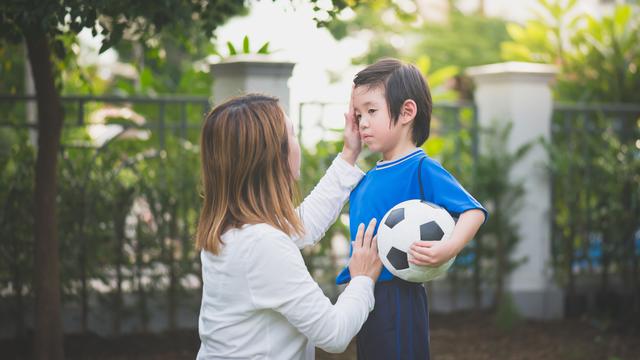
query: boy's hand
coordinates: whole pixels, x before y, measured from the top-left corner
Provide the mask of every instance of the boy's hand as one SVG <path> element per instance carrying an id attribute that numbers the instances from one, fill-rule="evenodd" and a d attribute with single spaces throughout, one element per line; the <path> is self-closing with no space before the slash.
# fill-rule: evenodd
<path id="1" fill-rule="evenodd" d="M 353 91 L 355 85 L 352 88 L 348 110 L 344 115 L 345 119 L 344 142 L 342 153 L 343 159 L 353 165 L 356 161 L 361 149 L 362 145 L 359 131 L 359 127 L 355 118 L 355 110 L 353 106 Z"/>
<path id="2" fill-rule="evenodd" d="M 409 262 L 416 265 L 437 267 L 457 255 L 474 236 L 485 219 L 485 213 L 478 209 L 466 210 L 461 214 L 448 241 L 443 242 L 437 241 L 418 241 L 412 244 L 409 250 Z"/>
<path id="3" fill-rule="evenodd" d="M 423 266 L 438 267 L 446 262 L 456 255 L 455 249 L 452 247 L 450 242 L 430 241 L 417 241 L 410 246 L 409 253 L 409 262 L 416 265 Z"/>

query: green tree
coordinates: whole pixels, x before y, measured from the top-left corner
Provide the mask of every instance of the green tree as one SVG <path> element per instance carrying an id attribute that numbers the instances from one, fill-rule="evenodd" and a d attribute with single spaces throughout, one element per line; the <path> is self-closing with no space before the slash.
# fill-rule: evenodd
<path id="1" fill-rule="evenodd" d="M 632 300 L 636 309 L 640 299 L 640 287 L 638 283 L 640 258 L 635 251 L 634 234 L 640 226 L 637 185 L 638 163 L 637 136 L 638 130 L 637 115 L 632 112 L 605 111 L 595 104 L 592 110 L 581 112 L 557 110 L 554 116 L 554 137 L 552 143 L 546 145 L 551 161 L 549 165 L 552 176 L 554 195 L 554 260 L 557 275 L 570 297 L 576 293 L 574 263 L 581 261 L 592 264 L 587 252 L 592 242 L 590 235 L 600 238 L 602 252 L 601 291 L 607 294 L 610 273 L 618 273 L 628 289 L 632 289 Z M 535 18 L 524 25 L 510 24 L 507 29 L 512 40 L 502 44 L 502 55 L 507 60 L 531 61 L 555 64 L 559 70 L 555 96 L 557 100 L 586 103 L 638 103 L 640 99 L 640 76 L 637 71 L 640 64 L 640 20 L 637 6 L 625 4 L 615 6 L 612 13 L 599 18 L 576 12 L 577 0 L 539 0 L 539 6 L 542 10 Z M 593 272 L 593 266 L 589 265 L 587 272 Z"/>
<path id="2" fill-rule="evenodd" d="M 26 333 L 25 324 L 26 303 L 25 299 L 32 291 L 30 279 L 33 274 L 33 264 L 32 260 L 33 244 L 32 228 L 33 224 L 33 185 L 35 156 L 34 149 L 30 145 L 25 133 L 14 129 L 0 128 L 0 240 L 0 285 L 4 289 L 11 289 L 12 296 L 15 301 L 11 312 L 14 317 L 16 339 Z"/>
<path id="3" fill-rule="evenodd" d="M 55 205 L 57 194 L 57 162 L 64 117 L 60 96 L 64 79 L 60 74 L 74 63 L 71 46 L 75 40 L 75 35 L 85 28 L 90 28 L 94 36 L 100 33 L 104 38 L 100 52 L 122 43 L 122 39 L 137 39 L 143 42 L 164 37 L 177 40 L 167 42 L 176 47 L 191 43 L 192 39 L 212 38 L 214 30 L 231 16 L 244 13 L 246 4 L 244 0 L 223 0 L 199 2 L 173 0 L 161 2 L 139 1 L 116 1 L 96 0 L 88 1 L 66 0 L 58 1 L 49 0 L 45 1 L 16 1 L 1 3 L 0 8 L 0 40 L 25 43 L 35 85 L 38 114 L 38 142 L 35 169 L 35 254 L 34 263 L 36 267 L 34 287 L 36 297 L 35 326 L 35 358 L 64 358 L 62 343 L 60 311 L 60 266 Z M 341 9 L 349 4 L 345 1 L 337 0 L 317 8 L 317 21 L 334 18 Z M 156 86 L 162 89 L 191 89 L 193 83 L 188 76 L 173 76 L 165 86 Z M 174 74 L 184 71 L 185 60 L 159 62 L 158 71 Z M 141 77 L 147 82 L 153 73 L 142 70 Z M 181 52 L 189 54 L 198 53 L 199 49 L 189 48 Z M 162 50 L 156 47 L 157 58 L 163 60 Z M 170 58 L 174 52 L 165 50 L 165 54 Z M 178 69 L 173 73 L 171 65 Z"/>
<path id="4" fill-rule="evenodd" d="M 638 9 L 631 5 L 617 5 L 612 15 L 605 15 L 600 19 L 575 11 L 577 0 L 539 0 L 541 10 L 534 19 L 527 21 L 525 25 L 509 24 L 507 28 L 511 41 L 504 42 L 501 46 L 502 57 L 507 60 L 539 62 L 553 64 L 559 66 L 558 83 L 556 90 L 556 96 L 559 100 L 593 102 L 625 102 L 636 103 L 640 101 L 640 49 L 637 45 L 640 41 L 640 19 L 637 15 Z"/>
<path id="5" fill-rule="evenodd" d="M 35 171 L 35 284 L 36 305 L 35 318 L 35 358 L 40 359 L 50 358 L 62 360 L 63 356 L 60 310 L 60 290 L 58 245 L 55 209 L 57 189 L 57 158 L 63 121 L 63 114 L 59 89 L 56 85 L 57 75 L 53 57 L 54 53 L 60 59 L 64 59 L 68 50 L 64 47 L 63 36 L 70 33 L 77 33 L 84 28 L 91 28 L 94 34 L 102 33 L 105 37 L 101 50 L 106 50 L 121 40 L 125 31 L 145 38 L 168 28 L 174 31 L 187 27 L 197 27 L 207 34 L 212 34 L 213 30 L 230 16 L 240 13 L 244 8 L 244 1 L 222 1 L 199 3 L 176 1 L 154 2 L 108 1 L 102 0 L 88 1 L 27 1 L 3 3 L 0 7 L 0 32 L 2 39 L 17 42 L 24 40 L 32 70 L 36 92 L 38 113 L 38 144 Z"/>
<path id="6" fill-rule="evenodd" d="M 2 82 L 0 82 L 0 93 L 7 94 L 24 94 L 24 71 L 25 67 L 24 56 L 24 50 L 21 45 L 17 44 L 4 43 L 0 42 L 0 78 L 2 78 Z"/>
<path id="7" fill-rule="evenodd" d="M 378 0 L 354 6 L 355 16 L 347 20 L 338 18 L 328 24 L 328 28 L 337 39 L 349 36 L 357 36 L 365 31 L 370 38 L 368 51 L 361 57 L 354 59 L 354 63 L 370 64 L 383 57 L 396 57 L 412 63 L 421 63 L 428 57 L 431 68 L 439 70 L 454 67 L 458 69 L 500 61 L 500 44 L 508 39 L 505 21 L 476 14 L 466 15 L 455 8 L 455 1 L 451 1 L 448 21 L 441 23 L 423 21 L 416 10 L 418 4 L 410 1 L 411 7 L 402 7 L 394 2 L 386 0 Z M 458 71 L 452 73 L 448 70 L 447 86 L 456 90 L 458 94 L 454 98 L 471 99 L 471 81 Z M 433 87 L 431 74 L 426 78 Z"/>
<path id="8" fill-rule="evenodd" d="M 400 34 L 405 34 L 412 30 L 411 23 L 415 21 L 419 16 L 414 12 L 410 12 L 399 6 L 396 2 L 388 0 L 372 0 L 370 1 L 364 1 L 359 4 L 355 4 L 351 7 L 355 14 L 353 18 L 347 20 L 343 20 L 338 17 L 332 19 L 325 24 L 334 37 L 339 40 L 349 36 L 357 35 L 364 31 L 370 32 L 372 36 L 369 45 L 369 51 L 363 56 L 354 60 L 355 63 L 361 63 L 370 64 L 383 57 L 403 57 L 403 49 L 398 48 L 389 41 L 390 37 Z"/>

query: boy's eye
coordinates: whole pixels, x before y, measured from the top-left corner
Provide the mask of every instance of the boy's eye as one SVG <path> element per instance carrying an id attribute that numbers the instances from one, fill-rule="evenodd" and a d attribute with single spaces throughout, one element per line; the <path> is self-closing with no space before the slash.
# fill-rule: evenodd
<path id="1" fill-rule="evenodd" d="M 355 119 L 358 123 L 359 122 L 361 118 L 361 114 L 357 114 L 355 115 Z"/>
<path id="2" fill-rule="evenodd" d="M 369 109 L 368 112 L 370 114 L 372 114 L 376 112 L 378 110 L 374 109 Z"/>

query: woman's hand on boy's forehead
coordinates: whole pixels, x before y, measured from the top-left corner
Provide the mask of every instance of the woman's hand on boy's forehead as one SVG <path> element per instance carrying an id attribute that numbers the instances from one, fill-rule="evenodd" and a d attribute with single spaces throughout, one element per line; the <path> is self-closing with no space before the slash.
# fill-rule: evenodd
<path id="1" fill-rule="evenodd" d="M 355 108 L 354 98 L 355 94 L 354 95 L 355 88 L 355 84 L 352 84 L 352 86 L 350 94 L 350 98 L 348 108 L 348 114 L 349 112 L 351 117 L 352 116 L 356 122 L 355 124 L 357 127 L 357 118 Z"/>
<path id="2" fill-rule="evenodd" d="M 347 111 L 344 115 L 345 119 L 344 139 L 343 156 L 346 160 L 352 164 L 354 164 L 361 150 L 361 142 L 359 130 L 359 127 L 356 120 L 355 111 L 353 104 L 353 86 L 350 100 Z"/>
<path id="3" fill-rule="evenodd" d="M 351 128 L 355 131 L 359 133 L 358 125 L 356 121 L 356 117 L 354 105 L 354 95 L 355 83 L 351 90 L 350 99 L 347 111 L 344 115 L 345 117 L 345 136 L 348 129 Z"/>
<path id="4" fill-rule="evenodd" d="M 353 111 L 354 109 L 354 98 L 355 84 L 352 84 L 352 86 L 350 94 L 349 107 L 349 111 Z"/>

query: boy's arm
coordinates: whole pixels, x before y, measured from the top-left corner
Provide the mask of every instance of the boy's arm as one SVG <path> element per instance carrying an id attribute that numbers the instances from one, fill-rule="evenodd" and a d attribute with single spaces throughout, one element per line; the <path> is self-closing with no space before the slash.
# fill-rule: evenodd
<path id="1" fill-rule="evenodd" d="M 472 209 L 462 213 L 460 216 L 449 241 L 442 242 L 438 241 L 420 241 L 413 243 L 409 251 L 410 257 L 409 262 L 416 265 L 436 267 L 446 262 L 458 254 L 475 235 L 485 219 L 485 213 L 478 209 Z"/>

